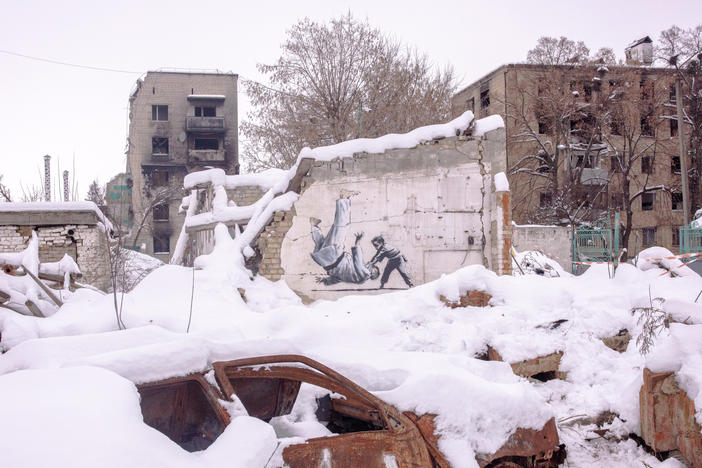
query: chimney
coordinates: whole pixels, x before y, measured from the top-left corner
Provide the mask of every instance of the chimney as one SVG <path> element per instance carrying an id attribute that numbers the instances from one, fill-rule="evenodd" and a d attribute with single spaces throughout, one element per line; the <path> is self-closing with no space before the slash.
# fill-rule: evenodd
<path id="1" fill-rule="evenodd" d="M 51 200 L 51 187 L 50 168 L 50 164 L 51 156 L 47 154 L 44 157 L 45 170 L 44 193 L 45 197 L 45 201 L 50 202 Z"/>
<path id="2" fill-rule="evenodd" d="M 633 42 L 627 46 L 625 50 L 626 64 L 636 66 L 650 66 L 653 62 L 653 50 L 652 41 L 649 36 L 646 36 Z"/>
<path id="3" fill-rule="evenodd" d="M 69 173 L 66 169 L 63 172 L 63 180 L 64 198 L 64 202 L 68 202 L 69 200 Z"/>

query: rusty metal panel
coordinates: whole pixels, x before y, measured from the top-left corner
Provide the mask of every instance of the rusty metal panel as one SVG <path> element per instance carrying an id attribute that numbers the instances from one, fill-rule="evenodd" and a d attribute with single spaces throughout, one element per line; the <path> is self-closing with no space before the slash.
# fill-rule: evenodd
<path id="1" fill-rule="evenodd" d="M 187 376 L 138 385 L 136 385 L 141 397 L 140 403 L 145 423 L 163 433 L 184 449 L 191 452 L 205 449 L 213 443 L 229 423 L 229 415 L 217 400 L 222 397 L 199 373 Z"/>

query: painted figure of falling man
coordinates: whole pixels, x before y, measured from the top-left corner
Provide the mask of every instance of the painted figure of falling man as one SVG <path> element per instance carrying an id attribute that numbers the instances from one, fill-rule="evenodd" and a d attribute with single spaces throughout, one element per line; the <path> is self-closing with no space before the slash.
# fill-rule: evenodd
<path id="1" fill-rule="evenodd" d="M 311 255 L 314 261 L 325 269 L 326 276 L 316 280 L 326 285 L 332 285 L 342 282 L 356 284 L 361 284 L 369 279 L 374 280 L 379 277 L 379 269 L 376 264 L 387 258 L 387 262 L 382 276 L 380 288 L 384 288 L 392 271 L 397 269 L 407 285 L 412 288 L 412 283 L 406 271 L 406 258 L 398 250 L 387 245 L 382 236 L 377 236 L 370 241 L 377 250 L 370 262 L 364 262 L 360 242 L 363 236 L 363 232 L 355 234 L 355 242 L 351 249 L 351 253 L 345 251 L 344 242 L 350 221 L 350 215 L 351 211 L 350 198 L 359 192 L 342 190 L 339 198 L 336 202 L 334 222 L 325 237 L 318 225 L 322 222 L 318 218 L 310 217 L 311 235 L 315 245 Z"/>

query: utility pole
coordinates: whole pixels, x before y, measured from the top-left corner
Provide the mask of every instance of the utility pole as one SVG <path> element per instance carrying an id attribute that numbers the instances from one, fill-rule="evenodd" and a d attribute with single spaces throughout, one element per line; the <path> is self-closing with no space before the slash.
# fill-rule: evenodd
<path id="1" fill-rule="evenodd" d="M 685 227 L 690 223 L 689 214 L 689 202 L 688 181 L 688 177 L 686 157 L 684 135 L 684 125 L 682 109 L 682 101 L 681 80 L 679 76 L 677 76 L 675 86 L 678 130 L 679 148 L 681 171 L 682 188 L 683 208 L 683 220 Z"/>

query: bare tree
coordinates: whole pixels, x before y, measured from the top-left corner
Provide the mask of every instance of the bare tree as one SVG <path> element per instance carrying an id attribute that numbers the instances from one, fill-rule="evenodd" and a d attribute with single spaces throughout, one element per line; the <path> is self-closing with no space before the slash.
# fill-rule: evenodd
<path id="1" fill-rule="evenodd" d="M 640 69 L 623 70 L 609 76 L 610 86 L 608 97 L 607 123 L 609 129 L 604 135 L 606 141 L 613 150 L 611 156 L 611 171 L 617 187 L 621 187 L 621 209 L 625 214 L 624 224 L 622 232 L 622 245 L 627 246 L 632 231 L 633 217 L 633 204 L 646 194 L 661 191 L 671 191 L 672 187 L 660 184 L 650 185 L 651 171 L 644 170 L 645 167 L 653 167 L 656 163 L 656 158 L 665 154 L 665 148 L 657 134 L 666 119 L 662 118 L 667 112 L 666 108 L 671 83 L 669 79 L 647 79 Z M 640 172 L 633 169 L 639 165 L 643 168 Z M 626 252 L 623 258 L 626 262 Z"/>
<path id="2" fill-rule="evenodd" d="M 576 42 L 563 36 L 559 38 L 547 37 L 539 37 L 536 47 L 528 51 L 527 58 L 528 63 L 547 65 L 556 65 L 570 63 L 582 63 L 587 61 L 590 52 L 586 45 L 581 41 Z"/>
<path id="3" fill-rule="evenodd" d="M 3 199 L 7 202 L 12 202 L 12 198 L 11 195 L 10 190 L 7 186 L 2 183 L 2 179 L 3 177 L 4 176 L 0 175 L 0 199 Z"/>
<path id="4" fill-rule="evenodd" d="M 154 230 L 153 216 L 155 211 L 162 210 L 168 210 L 168 206 L 172 201 L 181 199 L 183 194 L 183 190 L 179 183 L 172 181 L 166 185 L 162 186 L 155 186 L 152 180 L 148 176 L 144 188 L 144 195 L 142 198 L 142 205 L 138 220 L 135 224 L 134 236 L 132 238 L 133 245 L 137 247 L 141 233 L 145 231 L 152 234 Z"/>
<path id="5" fill-rule="evenodd" d="M 101 206 L 106 204 L 105 195 L 105 187 L 100 185 L 96 178 L 89 186 L 87 195 L 85 200 L 94 202 L 96 205 Z"/>
<path id="6" fill-rule="evenodd" d="M 22 191 L 21 202 L 36 202 L 44 200 L 44 191 L 43 187 L 37 185 L 25 186 L 20 183 L 20 187 Z"/>
<path id="7" fill-rule="evenodd" d="M 655 49 L 655 56 L 659 64 L 675 68 L 677 77 L 681 81 L 682 102 L 685 137 L 692 163 L 689 167 L 689 171 L 691 203 L 689 207 L 693 213 L 697 209 L 702 207 L 702 192 L 700 186 L 702 179 L 702 68 L 699 64 L 702 60 L 702 24 L 688 29 L 682 29 L 674 25 L 670 28 L 661 32 L 658 43 Z M 679 122 L 677 127 L 684 127 Z"/>
<path id="8" fill-rule="evenodd" d="M 597 202 L 603 199 L 606 194 L 607 176 L 592 174 L 599 161 L 609 150 L 602 140 L 602 124 L 603 116 L 599 111 L 599 89 L 597 80 L 592 80 L 595 67 L 582 68 L 580 74 L 575 73 L 572 67 L 544 66 L 518 78 L 516 98 L 506 103 L 507 117 L 514 122 L 510 127 L 516 129 L 508 135 L 511 147 L 520 155 L 510 166 L 509 173 L 521 181 L 514 186 L 514 204 L 534 205 L 529 199 L 536 194 L 546 198 L 540 201 L 540 206 L 531 216 L 531 221 L 540 222 L 575 224 L 594 221 L 602 215 L 602 207 Z"/>
<path id="9" fill-rule="evenodd" d="M 450 116 L 450 99 L 455 89 L 453 69 L 436 70 L 426 55 L 405 48 L 365 22 L 358 21 L 349 13 L 324 25 L 305 18 L 292 26 L 282 47 L 282 56 L 272 65 L 258 65 L 259 70 L 267 76 L 271 87 L 251 81 L 244 82 L 254 108 L 241 127 L 247 140 L 244 145 L 245 159 L 250 169 L 291 166 L 302 147 L 332 144 L 360 136 L 373 137 L 392 132 L 404 132 L 425 124 L 439 122 Z"/>

